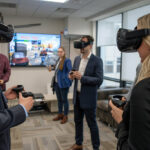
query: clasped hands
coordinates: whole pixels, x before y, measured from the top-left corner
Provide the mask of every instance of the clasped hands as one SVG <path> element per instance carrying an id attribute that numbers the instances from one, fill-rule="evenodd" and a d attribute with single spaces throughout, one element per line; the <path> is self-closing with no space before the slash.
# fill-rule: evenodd
<path id="1" fill-rule="evenodd" d="M 81 80 L 82 76 L 80 72 L 78 71 L 71 71 L 69 74 L 69 78 L 72 80 L 76 79 Z"/>

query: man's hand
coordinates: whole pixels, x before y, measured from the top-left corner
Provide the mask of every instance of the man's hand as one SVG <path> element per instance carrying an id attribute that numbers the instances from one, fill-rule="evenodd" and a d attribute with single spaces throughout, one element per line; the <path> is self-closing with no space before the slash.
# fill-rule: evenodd
<path id="1" fill-rule="evenodd" d="M 80 72 L 79 71 L 75 71 L 74 73 L 74 77 L 79 80 L 81 80 L 82 76 Z"/>
<path id="2" fill-rule="evenodd" d="M 17 98 L 17 93 L 12 90 L 12 89 L 17 87 L 18 86 L 14 86 L 10 88 L 4 93 L 6 94 L 4 94 L 7 99 L 9 100 L 13 100 Z"/>
<path id="3" fill-rule="evenodd" d="M 68 76 L 70 80 L 74 80 L 75 76 L 74 78 L 74 71 L 69 72 L 69 75 Z"/>
<path id="4" fill-rule="evenodd" d="M 19 93 L 19 104 L 23 105 L 26 109 L 27 113 L 28 112 L 32 109 L 34 101 L 32 97 L 31 97 L 24 98 L 22 95 L 22 93 Z"/>
<path id="5" fill-rule="evenodd" d="M 111 112 L 112 116 L 117 123 L 119 124 L 122 120 L 122 118 L 123 110 L 122 110 L 118 108 L 113 104 L 111 100 L 110 99 L 109 105 L 112 109 Z"/>
<path id="6" fill-rule="evenodd" d="M 4 84 L 4 80 L 0 80 L 0 85 L 3 85 Z"/>

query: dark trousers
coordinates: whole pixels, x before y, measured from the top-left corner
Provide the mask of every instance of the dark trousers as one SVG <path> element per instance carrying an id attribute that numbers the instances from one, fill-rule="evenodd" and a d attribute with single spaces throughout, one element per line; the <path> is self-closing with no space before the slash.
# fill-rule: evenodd
<path id="1" fill-rule="evenodd" d="M 60 88 L 58 85 L 58 83 L 55 83 L 55 89 L 58 102 L 58 113 L 61 114 L 63 113 L 63 106 L 64 108 L 64 115 L 67 116 L 69 111 L 69 107 L 68 96 L 69 88 Z"/>
<path id="2" fill-rule="evenodd" d="M 87 123 L 90 129 L 91 134 L 91 138 L 93 147 L 94 150 L 99 150 L 100 144 L 99 132 L 96 120 L 96 109 L 82 109 L 80 106 L 80 95 L 81 94 L 77 93 L 77 97 L 75 106 L 74 107 L 74 114 L 75 128 L 76 132 L 75 133 L 76 135 L 75 136 L 76 144 L 78 145 L 82 145 L 83 141 L 83 123 L 84 115 L 85 115 Z"/>

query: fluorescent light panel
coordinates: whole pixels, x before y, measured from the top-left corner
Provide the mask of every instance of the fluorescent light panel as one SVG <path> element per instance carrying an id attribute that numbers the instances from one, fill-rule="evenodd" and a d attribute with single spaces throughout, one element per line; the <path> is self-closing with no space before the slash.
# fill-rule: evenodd
<path id="1" fill-rule="evenodd" d="M 42 0 L 45 1 L 58 3 L 64 3 L 68 1 L 69 0 Z"/>

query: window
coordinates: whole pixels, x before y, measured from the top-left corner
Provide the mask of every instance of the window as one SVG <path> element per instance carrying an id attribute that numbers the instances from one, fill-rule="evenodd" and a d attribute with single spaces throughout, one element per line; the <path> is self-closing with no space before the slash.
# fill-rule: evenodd
<path id="1" fill-rule="evenodd" d="M 122 53 L 122 57 L 116 45 L 116 38 L 118 30 L 121 27 L 128 29 L 134 29 L 137 24 L 137 19 L 142 16 L 149 13 L 150 8 L 150 4 L 139 8 L 124 12 L 121 14 L 107 18 L 97 21 L 97 47 L 99 51 L 100 52 L 98 52 L 103 61 L 104 71 L 104 76 L 109 78 L 106 80 L 104 80 L 103 86 L 111 87 L 116 86 L 118 86 L 118 80 L 116 83 L 116 80 L 112 81 L 112 79 L 116 79 L 122 81 L 126 81 L 133 82 L 135 78 L 137 65 L 140 63 L 140 58 L 138 53 Z"/>
<path id="2" fill-rule="evenodd" d="M 98 21 L 98 27 L 97 42 L 97 46 L 101 48 L 100 49 L 101 53 L 100 54 L 103 61 L 104 69 L 104 76 L 117 79 L 120 79 L 120 70 L 121 54 L 118 49 L 116 45 L 116 36 L 119 28 L 122 27 L 122 15 L 120 14 L 109 18 Z M 106 82 L 111 84 L 114 82 Z"/>

